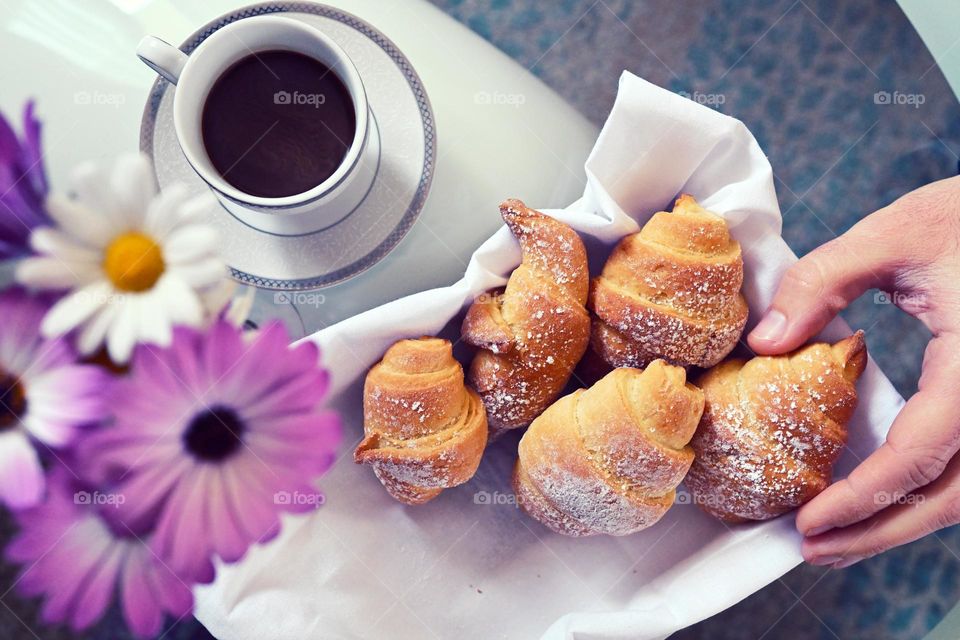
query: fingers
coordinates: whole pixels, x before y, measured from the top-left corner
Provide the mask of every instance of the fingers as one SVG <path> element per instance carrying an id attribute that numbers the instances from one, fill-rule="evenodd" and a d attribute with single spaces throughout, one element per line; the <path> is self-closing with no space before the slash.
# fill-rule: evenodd
<path id="1" fill-rule="evenodd" d="M 892 239 L 886 239 L 874 231 L 878 224 L 869 216 L 841 236 L 809 253 L 785 272 L 773 301 L 765 316 L 748 337 L 749 346 L 760 355 L 783 353 L 797 348 L 818 332 L 842 309 L 869 288 L 883 286 L 892 279 L 896 262 L 890 247 Z"/>
<path id="2" fill-rule="evenodd" d="M 803 557 L 810 563 L 818 565 L 831 565 L 835 568 L 843 568 L 892 548 L 920 538 L 932 532 L 960 522 L 960 463 L 955 459 L 950 464 L 942 476 L 922 492 L 908 495 L 871 518 L 848 527 L 836 530 L 804 540 L 802 546 Z"/>
<path id="3" fill-rule="evenodd" d="M 960 447 L 960 407 L 953 395 L 960 368 L 955 362 L 955 354 L 960 353 L 960 341 L 947 335 L 930 341 L 925 358 L 919 391 L 910 399 L 892 425 L 885 444 L 865 460 L 846 478 L 832 485 L 799 510 L 796 527 L 803 535 L 811 536 L 833 528 L 845 527 L 865 519 L 888 506 L 894 497 L 901 497 L 936 480 Z"/>

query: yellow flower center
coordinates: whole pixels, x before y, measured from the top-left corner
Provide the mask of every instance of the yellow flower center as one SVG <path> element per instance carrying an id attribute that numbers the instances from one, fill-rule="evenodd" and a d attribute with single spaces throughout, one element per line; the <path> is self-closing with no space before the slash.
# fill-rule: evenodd
<path id="1" fill-rule="evenodd" d="M 108 277 L 117 289 L 124 291 L 140 292 L 151 289 L 165 270 L 161 248 L 149 237 L 137 232 L 128 232 L 115 237 L 106 250 L 103 266 Z"/>

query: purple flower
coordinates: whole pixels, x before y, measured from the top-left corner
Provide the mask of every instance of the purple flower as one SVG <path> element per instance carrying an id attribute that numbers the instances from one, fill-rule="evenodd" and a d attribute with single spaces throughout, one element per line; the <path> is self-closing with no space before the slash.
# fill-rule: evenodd
<path id="1" fill-rule="evenodd" d="M 141 344 L 134 354 L 130 374 L 113 386 L 112 403 L 116 423 L 85 440 L 96 477 L 113 480 L 127 498 L 119 513 L 135 528 L 155 527 L 150 545 L 176 573 L 201 583 L 214 579 L 212 556 L 217 555 L 227 562 L 238 561 L 252 542 L 268 540 L 279 532 L 279 512 L 313 510 L 323 499 L 310 482 L 332 464 L 341 433 L 338 417 L 322 407 L 330 376 L 318 364 L 318 348 L 310 342 L 289 348 L 287 333 L 279 323 L 272 323 L 257 333 L 247 335 L 221 319 L 205 332 L 184 328 L 176 328 L 171 347 L 163 349 Z"/>
<path id="2" fill-rule="evenodd" d="M 23 116 L 23 138 L 19 140 L 8 121 L 0 113 L 0 260 L 29 254 L 29 237 L 33 228 L 51 223 L 44 207 L 44 202 L 48 189 L 42 160 L 40 136 L 42 126 L 34 116 L 34 105 L 31 100 L 25 106 Z"/>
<path id="3" fill-rule="evenodd" d="M 46 623 L 68 622 L 74 630 L 84 629 L 98 620 L 118 591 L 127 625 L 140 637 L 153 637 L 160 631 L 164 612 L 178 619 L 192 611 L 193 601 L 189 586 L 163 565 L 149 548 L 147 543 L 123 525 L 109 520 L 118 494 L 104 494 L 81 489 L 66 470 L 61 467 L 51 473 L 48 496 L 43 504 L 15 514 L 21 530 L 6 549 L 6 559 L 25 566 L 14 586 L 25 597 L 45 596 L 41 616 Z"/>
<path id="4" fill-rule="evenodd" d="M 76 364 L 74 352 L 64 340 L 46 340 L 38 335 L 40 322 L 48 308 L 42 300 L 16 288 L 0 293 L 0 315 L 3 319 L 3 329 L 0 333 L 0 501 L 12 508 L 25 508 L 37 503 L 43 497 L 44 475 L 33 440 L 53 448 L 65 447 L 73 441 L 79 427 L 99 422 L 105 415 L 103 391 L 110 378 L 99 367 Z"/>

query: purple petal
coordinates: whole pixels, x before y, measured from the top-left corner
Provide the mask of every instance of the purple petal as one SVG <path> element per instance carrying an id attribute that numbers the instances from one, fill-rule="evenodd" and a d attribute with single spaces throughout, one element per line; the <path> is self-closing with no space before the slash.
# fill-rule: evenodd
<path id="1" fill-rule="evenodd" d="M 22 320 L 25 326 L 22 335 L 27 336 L 32 336 L 34 341 L 34 347 L 30 353 L 29 369 L 28 373 L 29 377 L 51 369 L 75 363 L 76 354 L 64 338 L 43 339 L 37 331 L 42 317 L 48 310 L 49 306 L 39 306 L 35 300 L 33 303 L 34 309 L 33 313 Z"/>
<path id="2" fill-rule="evenodd" d="M 31 181 L 32 188 L 38 193 L 44 194 L 49 190 L 42 162 L 41 138 L 42 126 L 40 122 L 35 116 L 35 102 L 31 100 L 26 103 L 23 115 L 23 148 L 22 163 L 25 168 L 32 167 L 27 173 Z"/>
<path id="3" fill-rule="evenodd" d="M 314 453 L 335 451 L 342 441 L 342 430 L 339 416 L 331 411 L 288 417 L 268 422 L 268 426 L 260 426 L 247 437 L 252 447 L 255 441 L 258 445 L 271 439 L 280 443 L 294 443 L 301 449 L 300 456 L 309 456 Z"/>
<path id="4" fill-rule="evenodd" d="M 252 464 L 261 464 L 255 461 L 242 470 L 240 464 L 232 464 L 224 469 L 224 485 L 231 498 L 231 502 L 238 507 L 234 513 L 236 525 L 248 541 L 258 540 L 279 524 L 274 503 L 274 492 L 263 490 L 253 478 L 264 473 L 263 469 L 253 469 Z"/>
<path id="5" fill-rule="evenodd" d="M 229 475 L 222 469 L 217 469 L 215 477 L 209 482 L 207 498 L 209 507 L 208 515 L 209 519 L 207 529 L 210 533 L 213 548 L 222 559 L 228 563 L 236 562 L 243 556 L 249 545 L 249 540 L 245 539 L 236 522 L 234 514 L 239 510 L 244 508 L 243 504 L 234 504 L 226 485 Z"/>
<path id="6" fill-rule="evenodd" d="M 51 366 L 68 363 L 72 360 L 71 355 L 59 341 L 47 342 L 40 337 L 38 327 L 48 307 L 43 299 L 29 295 L 22 288 L 12 288 L 0 293 L 0 304 L 4 317 L 4 330 L 0 335 L 0 363 L 10 373 L 22 375 L 26 372 L 40 372 Z"/>
<path id="7" fill-rule="evenodd" d="M 29 237 L 32 230 L 47 223 L 43 211 L 40 197 L 26 190 L 24 181 L 16 168 L 0 165 L 0 232 L 1 236 L 15 250 L 7 257 L 17 257 L 30 253 Z"/>
<path id="8" fill-rule="evenodd" d="M 212 581 L 214 573 L 206 540 L 203 504 L 204 483 L 198 482 L 195 471 L 183 475 L 170 495 L 157 524 L 151 545 L 154 550 L 175 573 L 193 581 L 204 583 Z"/>
<path id="9" fill-rule="evenodd" d="M 224 320 L 219 320 L 209 329 L 205 343 L 203 356 L 207 379 L 211 381 L 219 381 L 244 354 L 244 346 L 240 330 Z"/>
<path id="10" fill-rule="evenodd" d="M 278 438 L 260 435 L 250 436 L 249 445 L 263 462 L 275 469 L 285 469 L 288 473 L 277 473 L 290 482 L 303 477 L 309 478 L 327 470 L 336 448 L 336 438 L 319 428 L 316 434 L 290 442 Z"/>
<path id="11" fill-rule="evenodd" d="M 15 430 L 0 434 L 0 500 L 12 509 L 22 509 L 36 505 L 42 498 L 45 486 L 45 478 L 36 451 L 20 430 Z"/>
<path id="12" fill-rule="evenodd" d="M 240 394 L 247 399 L 260 397 L 277 383 L 287 378 L 288 335 L 283 326 L 276 322 L 272 322 L 259 331 L 253 338 L 251 343 L 246 345 L 242 356 L 234 363 L 230 375 L 229 389 L 232 394 Z"/>
<path id="13" fill-rule="evenodd" d="M 31 253 L 28 241 L 31 229 L 49 223 L 50 219 L 44 208 L 44 201 L 47 191 L 47 183 L 42 161 L 40 145 L 40 124 L 33 116 L 33 103 L 28 103 L 24 110 L 23 119 L 24 137 L 22 145 L 8 121 L 0 114 L 0 257 L 5 258 L 22 256 Z"/>
<path id="14" fill-rule="evenodd" d="M 144 526 L 143 521 L 159 510 L 169 495 L 175 483 L 189 467 L 189 462 L 185 459 L 179 459 L 172 465 L 150 464 L 137 467 L 135 472 L 124 478 L 120 485 L 120 489 L 126 499 L 118 509 L 117 516 L 135 530 Z"/>
<path id="15" fill-rule="evenodd" d="M 95 566 L 83 585 L 73 609 L 70 624 L 75 631 L 79 631 L 88 627 L 100 618 L 112 599 L 122 561 L 125 556 L 125 550 L 118 546 L 104 551 L 104 556 Z"/>
<path id="16" fill-rule="evenodd" d="M 178 619 L 190 613 L 193 608 L 193 595 L 188 585 L 179 577 L 174 574 L 160 562 L 154 562 L 154 569 L 149 575 L 150 580 L 154 594 L 161 607 L 171 615 Z"/>
<path id="17" fill-rule="evenodd" d="M 17 518 L 21 527 L 21 531 L 7 546 L 4 551 L 4 556 L 8 561 L 19 564 L 32 563 L 50 551 L 63 535 L 66 528 L 73 524 L 67 520 L 58 520 L 53 514 L 47 515 L 46 511 L 47 503 L 27 511 L 21 512 Z M 43 510 L 43 514 L 30 513 Z M 39 516 L 28 518 L 27 514 Z"/>
<path id="18" fill-rule="evenodd" d="M 288 355 L 285 359 L 285 364 L 288 369 L 293 371 L 318 370 L 323 371 L 319 359 L 319 349 L 315 343 L 311 342 L 302 342 L 294 347 L 288 349 Z M 327 388 L 321 388 L 316 391 L 321 395 L 325 394 Z"/>
<path id="19" fill-rule="evenodd" d="M 132 479 L 131 467 L 135 466 L 142 470 L 162 459 L 168 447 L 167 443 L 160 443 L 148 432 L 139 434 L 115 425 L 96 430 L 80 439 L 74 447 L 78 457 L 83 462 L 79 470 L 80 475 L 92 484 L 103 484 L 116 481 Z"/>
<path id="20" fill-rule="evenodd" d="M 188 394 L 188 389 L 185 384 L 181 373 L 176 369 L 177 365 L 171 355 L 171 350 L 149 345 L 141 344 L 135 349 L 131 367 L 132 376 L 127 378 L 114 395 L 114 397 L 121 400 L 130 393 L 137 394 L 140 388 L 149 387 L 155 390 L 154 396 L 161 401 L 169 398 Z M 182 335 L 179 329 L 175 329 L 174 336 Z"/>
<path id="21" fill-rule="evenodd" d="M 327 385 L 327 372 L 315 369 L 309 369 L 290 379 L 278 387 L 273 388 L 270 392 L 246 403 L 247 408 L 243 414 L 252 419 L 263 417 L 269 417 L 273 418 L 288 415 L 309 412 L 321 402 Z"/>
<path id="22" fill-rule="evenodd" d="M 171 346 L 163 351 L 161 358 L 161 366 L 165 365 L 172 371 L 175 378 L 184 386 L 196 393 L 201 393 L 206 390 L 207 382 L 203 377 L 199 361 L 199 355 L 203 337 L 201 333 L 193 329 L 185 327 L 176 327 L 173 333 L 174 337 Z"/>
<path id="23" fill-rule="evenodd" d="M 0 112 L 0 163 L 12 164 L 18 159 L 20 150 L 20 144 L 15 132 L 7 119 Z"/>
<path id="24" fill-rule="evenodd" d="M 121 593 L 124 617 L 129 627 L 137 636 L 145 638 L 154 636 L 159 633 L 163 620 L 162 613 L 151 589 L 148 574 L 150 570 L 147 563 L 149 559 L 144 555 L 149 553 L 148 549 L 138 550 L 131 554 L 123 569 Z"/>
<path id="25" fill-rule="evenodd" d="M 53 369 L 33 378 L 26 389 L 28 411 L 24 424 L 34 437 L 52 446 L 65 446 L 72 438 L 74 427 L 94 424 L 106 418 L 108 412 L 101 390 L 107 386 L 108 375 L 98 367 L 73 365 Z"/>
<path id="26" fill-rule="evenodd" d="M 72 610 L 71 606 L 107 555 L 111 539 L 102 534 L 105 530 L 102 525 L 98 525 L 91 520 L 77 525 L 78 530 L 71 531 L 43 557 L 25 574 L 21 581 L 26 589 L 28 580 L 34 573 L 34 579 L 44 584 L 47 597 L 41 612 L 43 619 L 47 622 L 59 622 L 67 619 Z"/>

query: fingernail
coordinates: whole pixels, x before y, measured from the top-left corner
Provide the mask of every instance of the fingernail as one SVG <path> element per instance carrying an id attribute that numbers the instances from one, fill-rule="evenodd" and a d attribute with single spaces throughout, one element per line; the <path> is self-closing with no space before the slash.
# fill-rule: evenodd
<path id="1" fill-rule="evenodd" d="M 804 537 L 812 537 L 826 532 L 834 528 L 830 525 L 823 525 L 810 529 L 804 533 Z"/>
<path id="2" fill-rule="evenodd" d="M 829 565 L 833 565 L 844 559 L 840 556 L 834 556 L 821 556 L 812 558 L 807 562 L 810 564 L 820 566 Z"/>
<path id="3" fill-rule="evenodd" d="M 832 568 L 835 569 L 841 569 L 846 568 L 863 560 L 863 557 L 854 556 L 854 557 L 847 558 L 835 563 Z"/>
<path id="4" fill-rule="evenodd" d="M 770 310 L 753 330 L 750 334 L 756 339 L 774 342 L 782 336 L 786 328 L 787 320 L 784 314 L 776 310 Z"/>

